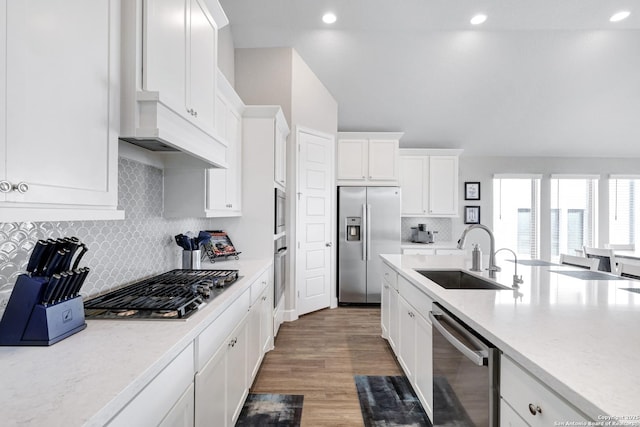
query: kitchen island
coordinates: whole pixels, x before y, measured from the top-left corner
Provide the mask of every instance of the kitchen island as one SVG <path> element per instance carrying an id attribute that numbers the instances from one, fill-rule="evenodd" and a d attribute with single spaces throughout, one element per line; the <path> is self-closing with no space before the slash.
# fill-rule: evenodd
<path id="1" fill-rule="evenodd" d="M 249 300 L 248 294 L 254 291 L 255 283 L 270 277 L 272 259 L 242 260 L 202 264 L 202 269 L 239 269 L 241 278 L 224 292 L 186 320 L 88 320 L 86 329 L 49 347 L 0 347 L 0 377 L 2 381 L 0 396 L 2 403 L 2 425 L 19 426 L 102 426 L 110 424 L 127 405 L 134 400 L 178 358 L 191 368 L 191 373 L 187 372 L 187 381 L 194 381 L 195 370 L 200 370 L 207 360 L 197 360 L 208 343 L 201 339 L 209 330 L 222 329 L 218 324 L 219 318 L 242 298 Z M 158 409 L 160 419 L 171 409 L 170 405 Z M 130 421 L 128 425 L 137 425 L 135 419 L 126 414 Z M 145 425 L 158 424 L 147 419 Z M 160 405 L 162 396 L 154 396 Z M 116 424 L 127 425 L 121 418 Z M 178 397 L 184 390 L 177 390 Z"/>
<path id="2" fill-rule="evenodd" d="M 623 288 L 630 288 L 640 291 L 640 281 L 613 280 L 583 280 L 560 273 L 576 269 L 557 265 L 533 266 L 518 265 L 518 274 L 522 274 L 524 282 L 518 289 L 494 290 L 478 290 L 444 289 L 418 273 L 413 269 L 452 269 L 469 267 L 467 259 L 455 256 L 381 255 L 385 263 L 434 301 L 438 303 L 496 346 L 507 356 L 593 421 L 599 422 L 615 416 L 631 425 L 640 425 L 640 369 L 637 362 L 640 349 L 640 294 Z M 514 262 L 498 259 L 502 272 L 498 273 L 496 281 L 511 289 Z M 470 273 L 488 277 L 486 272 Z"/>

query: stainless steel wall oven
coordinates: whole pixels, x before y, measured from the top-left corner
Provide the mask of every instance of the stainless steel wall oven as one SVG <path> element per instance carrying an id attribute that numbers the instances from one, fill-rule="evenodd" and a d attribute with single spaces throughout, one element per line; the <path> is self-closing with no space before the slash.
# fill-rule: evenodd
<path id="1" fill-rule="evenodd" d="M 286 210 L 286 196 L 285 192 L 275 187 L 275 213 L 274 220 L 275 224 L 274 229 L 274 234 L 280 234 L 286 232 L 285 208 Z"/>
<path id="2" fill-rule="evenodd" d="M 286 236 L 283 236 L 275 240 L 274 245 L 274 308 L 276 308 L 280 302 L 281 299 L 284 294 L 286 279 L 286 262 L 287 256 Z"/>

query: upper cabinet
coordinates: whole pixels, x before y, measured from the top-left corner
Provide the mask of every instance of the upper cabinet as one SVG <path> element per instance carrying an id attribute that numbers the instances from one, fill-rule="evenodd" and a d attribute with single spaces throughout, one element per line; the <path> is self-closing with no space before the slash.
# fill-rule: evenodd
<path id="1" fill-rule="evenodd" d="M 216 127 L 217 30 L 229 23 L 217 0 L 132 0 L 123 3 L 123 43 L 122 128 L 121 139 L 157 151 L 181 151 L 219 167 L 226 167 L 226 143 L 224 130 Z"/>
<path id="2" fill-rule="evenodd" d="M 287 126 L 280 125 L 275 127 L 274 148 L 274 182 L 278 185 L 282 187 L 282 189 L 286 188 L 286 147 L 287 135 L 289 134 L 289 130 Z"/>
<path id="3" fill-rule="evenodd" d="M 338 132 L 337 165 L 337 185 L 397 185 L 399 176 L 398 167 L 399 140 L 404 133 L 376 132 Z"/>
<path id="4" fill-rule="evenodd" d="M 401 149 L 400 154 L 400 184 L 402 191 L 402 215 L 409 216 L 455 217 L 459 216 L 458 207 L 458 161 L 461 150 L 419 149 Z"/>
<path id="5" fill-rule="evenodd" d="M 226 147 L 224 157 L 227 168 L 209 168 L 196 162 L 167 162 L 164 179 L 164 217 L 230 217 L 242 215 L 241 205 L 242 149 L 242 117 L 245 107 L 242 101 L 223 75 L 218 70 L 215 120 L 216 126 Z"/>
<path id="6" fill-rule="evenodd" d="M 122 219 L 125 213 L 117 210 L 117 141 L 119 128 L 120 34 L 120 0 L 68 0 L 52 2 L 48 0 L 6 0 L 0 10 L 0 70 L 0 222 L 99 219 Z"/>

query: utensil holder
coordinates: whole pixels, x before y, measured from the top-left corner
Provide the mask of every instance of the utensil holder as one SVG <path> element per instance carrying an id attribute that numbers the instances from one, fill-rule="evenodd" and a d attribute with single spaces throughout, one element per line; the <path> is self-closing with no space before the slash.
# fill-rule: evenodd
<path id="1" fill-rule="evenodd" d="M 19 276 L 12 292 L 0 324 L 0 346 L 49 346 L 86 328 L 82 297 L 78 296 L 70 299 L 46 306 L 40 303 L 49 278 L 45 277 L 32 277 L 23 274 Z"/>
<path id="2" fill-rule="evenodd" d="M 193 250 L 189 251 L 187 250 L 183 250 L 182 257 L 182 269 L 201 269 L 201 250 Z"/>

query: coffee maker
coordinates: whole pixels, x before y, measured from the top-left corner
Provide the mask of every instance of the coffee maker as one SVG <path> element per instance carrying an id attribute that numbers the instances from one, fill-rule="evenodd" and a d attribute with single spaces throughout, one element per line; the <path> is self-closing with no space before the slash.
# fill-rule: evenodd
<path id="1" fill-rule="evenodd" d="M 426 229 L 426 224 L 418 224 L 418 227 L 411 227 L 412 233 L 411 237 L 411 241 L 415 243 L 433 243 L 434 241 L 433 236 L 433 232 Z"/>

